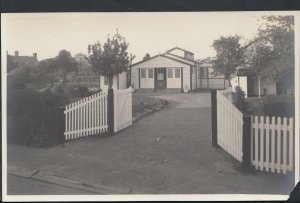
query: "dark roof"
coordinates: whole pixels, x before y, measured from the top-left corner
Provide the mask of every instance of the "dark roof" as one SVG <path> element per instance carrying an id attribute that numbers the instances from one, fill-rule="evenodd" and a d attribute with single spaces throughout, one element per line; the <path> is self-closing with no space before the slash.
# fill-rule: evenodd
<path id="1" fill-rule="evenodd" d="M 8 55 L 8 58 L 9 56 L 11 60 L 14 64 L 16 66 L 12 69 L 7 71 L 10 71 L 14 69 L 15 68 L 23 68 L 27 67 L 30 68 L 37 67 L 38 65 L 38 61 L 36 57 L 32 56 L 16 56 Z"/>
<path id="2" fill-rule="evenodd" d="M 238 68 L 237 66 L 237 71 L 236 75 L 239 76 L 251 76 L 255 75 L 254 71 L 250 68 L 249 67 L 245 67 L 239 66 Z"/>

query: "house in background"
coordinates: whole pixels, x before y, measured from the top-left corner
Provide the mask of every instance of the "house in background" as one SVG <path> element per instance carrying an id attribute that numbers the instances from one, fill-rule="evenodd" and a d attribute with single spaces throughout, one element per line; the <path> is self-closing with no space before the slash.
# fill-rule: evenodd
<path id="1" fill-rule="evenodd" d="M 167 90 L 177 92 L 187 92 L 192 90 L 196 90 L 196 82 L 197 65 L 194 59 L 194 55 L 193 53 L 177 47 L 169 50 L 165 53 L 156 55 L 147 59 L 131 65 L 131 84 L 134 89 L 148 91 Z"/>
<path id="2" fill-rule="evenodd" d="M 209 75 L 208 66 L 198 61 L 194 61 L 194 53 L 191 52 L 178 47 L 176 47 L 169 50 L 162 54 L 159 54 L 142 61 L 136 63 L 131 65 L 131 85 L 139 91 L 156 91 L 165 90 L 175 92 L 184 92 L 195 91 L 200 88 L 219 88 L 224 89 L 224 80 L 220 79 L 220 84 L 212 84 L 217 82 L 211 80 L 207 80 Z M 206 86 L 203 86 L 205 82 Z"/>
<path id="3" fill-rule="evenodd" d="M 232 91 L 235 92 L 235 87 L 240 85 L 241 89 L 245 92 L 245 98 L 250 97 L 259 97 L 267 95 L 276 95 L 278 91 L 278 86 L 276 82 L 271 80 L 266 80 L 268 79 L 264 77 L 256 76 L 256 75 L 251 68 L 247 67 L 238 67 L 237 69 L 236 76 L 231 79 Z"/>
<path id="4" fill-rule="evenodd" d="M 200 72 L 199 70 L 198 78 L 200 79 L 198 88 L 203 89 L 226 89 L 229 85 L 229 80 L 224 77 L 224 75 L 220 74 L 218 75 L 214 74 L 214 71 L 213 66 L 210 61 L 211 61 L 211 58 L 207 58 L 202 60 L 197 60 L 197 61 L 199 68 Z"/>
<path id="5" fill-rule="evenodd" d="M 21 56 L 19 55 L 19 51 L 15 51 L 15 54 L 13 55 L 8 54 L 8 51 L 7 54 L 7 63 L 8 61 L 7 73 L 10 75 L 12 75 L 21 70 L 25 68 L 34 68 L 38 66 L 39 62 L 37 58 L 37 53 L 33 53 L 33 55 L 31 56 Z"/>

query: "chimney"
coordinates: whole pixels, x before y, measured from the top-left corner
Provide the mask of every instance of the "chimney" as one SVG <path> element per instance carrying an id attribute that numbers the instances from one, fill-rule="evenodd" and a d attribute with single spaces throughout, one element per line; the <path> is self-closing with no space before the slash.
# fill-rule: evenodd
<path id="1" fill-rule="evenodd" d="M 15 56 L 19 56 L 19 51 L 15 51 Z"/>
<path id="2" fill-rule="evenodd" d="M 33 53 L 33 57 L 37 59 L 37 53 Z"/>

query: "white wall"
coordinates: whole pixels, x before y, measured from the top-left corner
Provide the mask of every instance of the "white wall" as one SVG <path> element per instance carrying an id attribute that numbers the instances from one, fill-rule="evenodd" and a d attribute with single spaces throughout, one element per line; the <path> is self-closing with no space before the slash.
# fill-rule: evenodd
<path id="1" fill-rule="evenodd" d="M 119 74 L 119 89 L 125 89 L 127 88 L 126 79 L 126 72 L 121 72 L 123 73 Z M 100 89 L 104 90 L 102 91 L 107 91 L 108 87 L 109 86 L 104 84 L 105 78 L 104 76 L 100 76 Z M 114 75 L 113 80 L 113 89 L 118 89 L 118 76 L 116 75 Z"/>
<path id="2" fill-rule="evenodd" d="M 183 89 L 186 85 L 189 90 L 190 90 L 190 65 L 187 65 L 173 60 L 162 56 L 159 56 L 141 63 L 135 65 L 131 67 L 131 82 L 135 89 L 139 89 L 139 67 L 140 69 L 147 68 L 179 68 L 183 67 Z M 148 80 L 148 82 L 144 81 L 142 81 L 142 77 L 141 80 L 141 88 L 154 88 L 154 81 Z M 178 87 L 177 81 L 176 84 L 176 88 L 177 88 L 181 88 L 181 77 L 179 82 L 180 86 Z M 168 88 L 172 87 L 168 85 L 168 80 L 167 82 L 167 88 Z M 144 86 L 142 83 L 144 82 Z"/>

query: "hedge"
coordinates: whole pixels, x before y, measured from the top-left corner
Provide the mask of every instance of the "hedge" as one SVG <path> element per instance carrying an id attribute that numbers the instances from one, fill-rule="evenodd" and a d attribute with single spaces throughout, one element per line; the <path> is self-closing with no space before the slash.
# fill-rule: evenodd
<path id="1" fill-rule="evenodd" d="M 47 147 L 64 142 L 64 121 L 63 106 L 65 102 L 65 98 L 63 96 L 55 94 L 50 91 L 39 93 L 29 89 L 9 89 L 7 101 L 7 121 L 8 125 L 7 128 L 8 142 L 13 143 L 30 146 L 41 147 Z"/>

